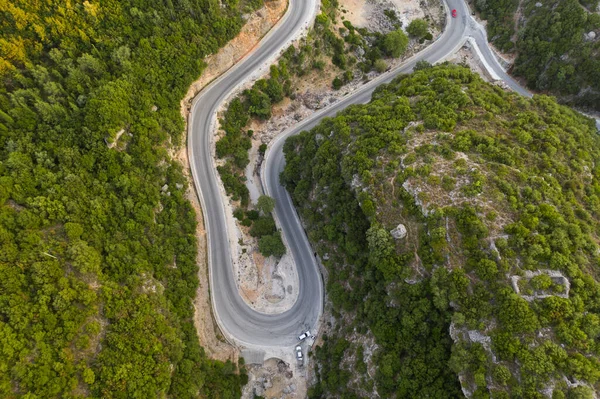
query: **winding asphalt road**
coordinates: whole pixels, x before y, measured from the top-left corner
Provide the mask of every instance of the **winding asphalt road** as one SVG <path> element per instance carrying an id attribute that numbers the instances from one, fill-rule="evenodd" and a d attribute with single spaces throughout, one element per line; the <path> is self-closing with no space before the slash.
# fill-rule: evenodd
<path id="1" fill-rule="evenodd" d="M 227 96 L 259 68 L 267 66 L 272 62 L 272 57 L 289 45 L 289 38 L 298 36 L 301 29 L 311 23 L 314 16 L 316 0 L 290 0 L 288 9 L 280 22 L 267 35 L 253 52 L 206 88 L 194 99 L 189 120 L 188 153 L 194 183 L 199 194 L 207 230 L 210 284 L 213 312 L 221 329 L 230 341 L 249 348 L 292 345 L 300 331 L 315 326 L 322 311 L 321 307 L 323 294 L 321 279 L 306 238 L 290 241 L 300 280 L 298 300 L 290 310 L 280 314 L 264 314 L 252 310 L 239 295 L 234 278 L 224 205 L 220 194 L 216 171 L 213 164 L 214 148 L 211 142 L 217 109 Z"/>
<path id="2" fill-rule="evenodd" d="M 289 136 L 314 127 L 323 117 L 334 116 L 348 105 L 368 102 L 375 88 L 390 81 L 399 74 L 411 72 L 417 61 L 425 60 L 433 64 L 442 61 L 461 47 L 470 36 L 476 41 L 482 55 L 511 88 L 523 95 L 532 96 L 503 71 L 488 47 L 484 29 L 473 21 L 463 0 L 446 0 L 444 5 L 449 20 L 442 35 L 431 45 L 398 67 L 378 77 L 333 105 L 318 112 L 280 135 L 270 144 L 262 169 L 262 180 L 265 185 L 266 193 L 276 199 L 276 218 L 292 253 L 298 271 L 300 284 L 298 298 L 292 308 L 280 314 L 265 314 L 252 310 L 239 295 L 234 279 L 224 206 L 221 200 L 220 190 L 213 162 L 214 153 L 211 141 L 216 121 L 216 111 L 225 98 L 241 84 L 258 68 L 263 67 L 272 61 L 272 57 L 287 46 L 291 37 L 295 37 L 302 28 L 312 21 L 316 0 L 290 0 L 288 10 L 280 23 L 264 38 L 259 47 L 234 67 L 206 88 L 194 100 L 190 117 L 188 140 L 188 151 L 194 183 L 199 193 L 208 235 L 210 285 L 213 310 L 220 328 L 230 341 L 249 348 L 289 347 L 294 344 L 299 333 L 315 326 L 322 312 L 323 288 L 321 277 L 309 244 L 289 195 L 279 183 L 279 175 L 285 164 L 282 148 L 285 140 Z M 458 18 L 450 18 L 450 9 L 457 9 Z"/>

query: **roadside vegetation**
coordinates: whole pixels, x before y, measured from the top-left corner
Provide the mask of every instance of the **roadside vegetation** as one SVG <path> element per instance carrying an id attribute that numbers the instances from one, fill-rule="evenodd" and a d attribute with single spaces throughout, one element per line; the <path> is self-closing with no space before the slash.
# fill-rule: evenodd
<path id="1" fill-rule="evenodd" d="M 370 104 L 351 106 L 334 118 L 324 119 L 315 129 L 287 139 L 284 149 L 287 163 L 281 180 L 291 194 L 311 240 L 328 272 L 326 288 L 334 321 L 329 322 L 323 345 L 315 349 L 317 380 L 308 397 L 382 397 L 461 397 L 461 386 L 472 398 L 589 398 L 600 389 L 600 291 L 598 261 L 600 145 L 594 122 L 542 95 L 529 100 L 489 84 L 464 67 L 448 65 L 433 67 L 421 62 L 414 74 L 402 76 L 377 89 Z M 391 235 L 401 223 L 405 234 Z"/>
<path id="2" fill-rule="evenodd" d="M 9 398 L 101 397 L 106 398 L 201 397 L 226 398 L 238 396 L 247 376 L 238 373 L 236 364 L 209 360 L 200 346 L 193 322 L 192 300 L 198 287 L 194 211 L 185 197 L 186 183 L 179 164 L 170 159 L 166 149 L 181 144 L 184 125 L 179 108 L 180 100 L 203 69 L 202 60 L 232 38 L 242 26 L 241 12 L 260 6 L 262 1 L 222 1 L 223 8 L 208 0 L 156 2 L 149 8 L 147 2 L 106 0 L 102 2 L 12 1 L 0 7 L 0 288 L 0 397 Z"/>
<path id="3" fill-rule="evenodd" d="M 358 76 L 374 70 L 380 73 L 389 68 L 385 58 L 398 58 L 405 53 L 409 40 L 398 24 L 395 30 L 386 34 L 370 32 L 366 29 L 356 28 L 348 21 L 343 21 L 343 26 L 335 30 L 335 24 L 339 17 L 338 0 L 328 0 L 321 3 L 321 13 L 317 16 L 314 27 L 303 42 L 297 47 L 291 46 L 286 50 L 277 64 L 271 66 L 268 77 L 258 80 L 253 86 L 231 101 L 220 122 L 220 128 L 223 134 L 216 144 L 216 156 L 226 162 L 217 168 L 227 193 L 239 207 L 235 212 L 235 216 L 243 226 L 251 227 L 250 234 L 260 239 L 259 250 L 264 255 L 283 253 L 279 249 L 284 247 L 279 234 L 275 230 L 274 220 L 268 212 L 260 219 L 256 219 L 248 190 L 244 171 L 250 161 L 248 153 L 252 145 L 253 131 L 247 127 L 253 119 L 264 121 L 271 118 L 273 106 L 286 98 L 294 99 L 295 86 L 302 77 L 313 71 L 320 71 L 330 64 L 339 72 L 331 83 L 332 89 L 339 90 Z M 432 36 L 428 29 L 428 22 L 422 19 L 416 19 L 407 29 L 410 35 L 422 41 L 431 40 Z M 265 229 L 254 227 L 256 223 L 267 224 L 273 228 Z M 259 149 L 261 158 L 266 150 L 266 144 L 262 144 Z M 394 12 L 390 10 L 389 17 L 399 24 Z"/>
<path id="4" fill-rule="evenodd" d="M 515 76 L 524 78 L 528 87 L 534 90 L 551 93 L 557 96 L 561 102 L 600 111 L 600 13 L 598 0 L 546 0 L 497 1 L 476 0 L 475 4 L 482 17 L 488 21 L 487 27 L 489 40 L 502 51 L 517 54 L 512 72 Z"/>

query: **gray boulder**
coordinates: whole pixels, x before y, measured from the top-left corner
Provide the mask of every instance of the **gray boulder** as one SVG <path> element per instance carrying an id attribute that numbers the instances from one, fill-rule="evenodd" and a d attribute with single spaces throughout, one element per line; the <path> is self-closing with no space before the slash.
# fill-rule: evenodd
<path id="1" fill-rule="evenodd" d="M 390 231 L 391 234 L 393 238 L 397 239 L 401 239 L 407 236 L 407 231 L 406 227 L 402 224 L 399 224 L 396 228 Z"/>

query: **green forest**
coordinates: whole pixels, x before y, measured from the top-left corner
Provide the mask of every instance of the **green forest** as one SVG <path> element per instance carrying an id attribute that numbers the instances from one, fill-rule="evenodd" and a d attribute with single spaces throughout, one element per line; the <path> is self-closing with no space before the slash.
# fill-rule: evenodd
<path id="1" fill-rule="evenodd" d="M 516 58 L 512 71 L 514 75 L 522 78 L 531 89 L 556 95 L 561 102 L 600 111 L 600 15 L 598 0 L 503 0 L 497 1 L 475 0 L 476 9 L 481 12 L 482 18 L 487 19 L 487 29 L 489 40 L 502 51 L 516 54 Z"/>
<path id="2" fill-rule="evenodd" d="M 192 81 L 198 78 L 204 68 L 203 59 L 233 37 L 243 24 L 242 14 L 262 5 L 261 0 L 170 0 L 155 2 L 140 0 L 81 2 L 8 0 L 0 4 L 0 233 L 0 398 L 93 398 L 231 398 L 238 397 L 247 377 L 235 364 L 209 360 L 200 346 L 193 323 L 192 300 L 198 287 L 194 211 L 184 194 L 187 187 L 180 165 L 169 158 L 169 150 L 181 146 L 184 123 L 178 106 Z"/>
<path id="3" fill-rule="evenodd" d="M 467 68 L 449 64 L 433 67 L 421 62 L 413 74 L 397 77 L 392 83 L 377 88 L 369 104 L 351 106 L 333 118 L 327 118 L 312 130 L 290 138 L 285 143 L 286 166 L 280 178 L 291 194 L 311 240 L 327 270 L 328 305 L 336 320 L 328 323 L 324 343 L 315 349 L 317 383 L 309 389 L 309 398 L 341 397 L 346 398 L 379 397 L 461 397 L 461 386 L 474 398 L 592 398 L 600 389 L 600 238 L 600 141 L 593 121 L 543 95 L 527 99 L 487 83 Z M 401 223 L 406 235 L 391 235 Z"/>

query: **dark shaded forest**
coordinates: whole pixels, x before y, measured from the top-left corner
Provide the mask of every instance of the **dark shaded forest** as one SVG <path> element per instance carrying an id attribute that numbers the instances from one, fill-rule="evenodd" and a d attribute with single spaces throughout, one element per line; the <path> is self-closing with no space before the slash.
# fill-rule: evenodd
<path id="1" fill-rule="evenodd" d="M 548 391 L 552 398 L 591 398 L 600 380 L 600 288 L 599 279 L 600 185 L 600 141 L 593 121 L 543 95 L 529 100 L 489 84 L 465 67 L 448 65 L 433 67 L 421 62 L 414 74 L 401 76 L 376 90 L 370 103 L 352 106 L 309 131 L 288 139 L 284 149 L 287 163 L 281 179 L 291 194 L 327 272 L 327 292 L 334 321 L 329 321 L 323 345 L 316 348 L 317 383 L 309 393 L 310 398 L 329 397 L 362 398 L 377 392 L 380 397 L 461 397 L 461 386 L 475 398 L 544 398 Z M 394 238 L 391 232 L 402 223 L 406 234 Z"/>
<path id="2" fill-rule="evenodd" d="M 530 89 L 556 95 L 564 103 L 600 111 L 600 13 L 597 8 L 599 4 L 598 0 L 503 0 L 497 1 L 475 0 L 475 6 L 487 23 L 488 39 L 502 51 L 516 54 L 516 59 L 512 71 L 515 76 L 523 78 Z"/>
<path id="3" fill-rule="evenodd" d="M 231 39 L 242 26 L 241 14 L 261 5 L 263 1 L 199 0 L 68 2 L 50 1 L 11 1 L 0 4 L 0 237 L 0 396 L 7 398 L 101 397 L 106 398 L 196 397 L 237 398 L 246 376 L 238 372 L 237 365 L 209 360 L 200 346 L 193 323 L 192 299 L 198 286 L 194 211 L 184 195 L 187 185 L 179 165 L 168 157 L 168 149 L 181 145 L 184 124 L 178 106 L 190 83 L 201 74 L 204 58 Z"/>

